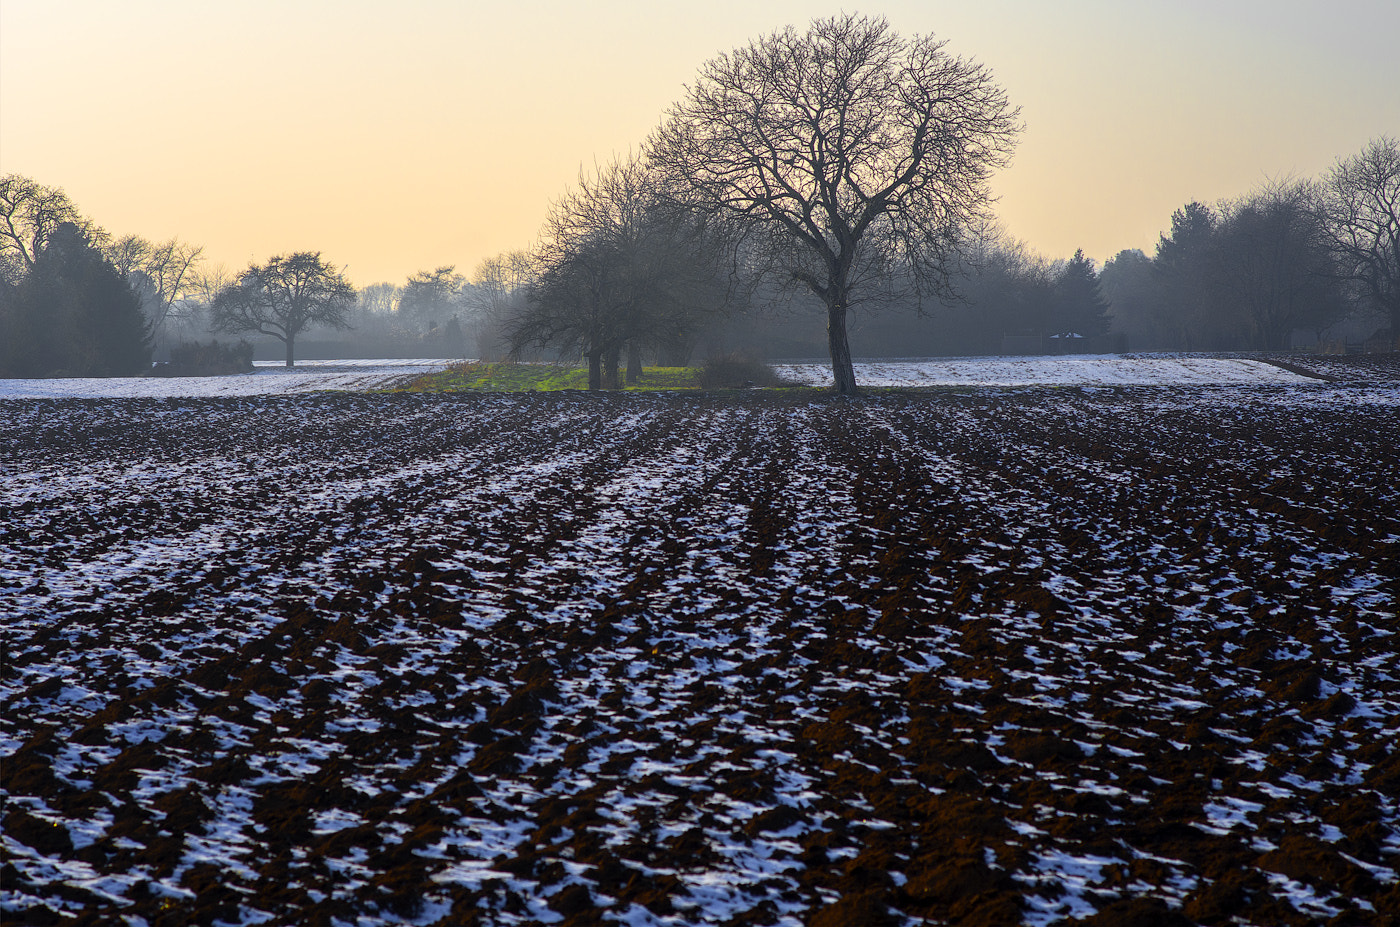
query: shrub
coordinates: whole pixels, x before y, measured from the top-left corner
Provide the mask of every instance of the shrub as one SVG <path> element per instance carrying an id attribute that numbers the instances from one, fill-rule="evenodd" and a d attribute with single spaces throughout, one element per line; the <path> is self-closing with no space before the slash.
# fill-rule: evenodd
<path id="1" fill-rule="evenodd" d="M 171 348 L 171 360 L 169 364 L 158 365 L 152 374 L 159 376 L 214 376 L 247 373 L 252 371 L 253 346 L 244 339 L 235 344 L 225 344 L 213 339 L 207 346 L 196 342 L 182 342 Z"/>
<path id="2" fill-rule="evenodd" d="M 773 387 L 794 385 L 782 379 L 770 365 L 740 352 L 707 359 L 699 374 L 699 384 L 702 389 Z"/>

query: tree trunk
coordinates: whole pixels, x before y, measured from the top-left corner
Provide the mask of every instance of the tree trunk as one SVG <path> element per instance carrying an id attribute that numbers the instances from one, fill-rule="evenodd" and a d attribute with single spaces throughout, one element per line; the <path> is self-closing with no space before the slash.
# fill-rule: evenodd
<path id="1" fill-rule="evenodd" d="M 294 361 L 294 336 L 290 334 L 284 339 L 285 347 L 285 366 L 291 368 L 295 366 Z"/>
<path id="2" fill-rule="evenodd" d="M 619 378 L 619 363 L 621 350 L 620 346 L 609 349 L 603 356 L 603 387 L 608 390 L 618 390 L 622 388 Z"/>
<path id="3" fill-rule="evenodd" d="M 602 390 L 602 350 L 594 348 L 587 353 L 589 369 L 588 376 L 588 390 L 593 391 Z"/>
<path id="4" fill-rule="evenodd" d="M 627 352 L 626 382 L 631 385 L 639 384 L 642 374 L 642 359 L 640 346 L 634 341 L 628 343 Z"/>
<path id="5" fill-rule="evenodd" d="M 828 339 L 835 389 L 839 395 L 854 396 L 858 393 L 848 339 L 846 323 L 847 309 L 844 298 L 833 298 L 828 305 Z"/>

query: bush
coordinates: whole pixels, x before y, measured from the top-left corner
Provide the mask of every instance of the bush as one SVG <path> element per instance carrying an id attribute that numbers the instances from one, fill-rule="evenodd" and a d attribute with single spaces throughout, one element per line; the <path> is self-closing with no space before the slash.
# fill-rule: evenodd
<path id="1" fill-rule="evenodd" d="M 215 376 L 248 373 L 252 371 L 253 346 L 244 339 L 235 344 L 226 344 L 213 340 L 207 346 L 196 342 L 182 342 L 171 348 L 171 363 L 158 365 L 151 373 L 156 376 Z"/>
<path id="2" fill-rule="evenodd" d="M 776 387 L 795 385 L 782 379 L 770 365 L 741 352 L 708 359 L 699 372 L 699 384 L 702 389 Z"/>

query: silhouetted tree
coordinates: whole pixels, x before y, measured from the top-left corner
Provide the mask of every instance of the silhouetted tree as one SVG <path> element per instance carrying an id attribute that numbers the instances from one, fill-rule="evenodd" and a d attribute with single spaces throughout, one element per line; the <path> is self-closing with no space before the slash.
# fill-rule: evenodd
<path id="1" fill-rule="evenodd" d="M 1391 340 L 1400 340 L 1400 143 L 1393 137 L 1383 136 L 1370 142 L 1360 153 L 1339 160 L 1315 187 L 1314 210 L 1344 278 L 1352 282 L 1374 307 L 1389 317 Z"/>
<path id="2" fill-rule="evenodd" d="M 203 248 L 186 244 L 174 238 L 162 243 L 154 243 L 138 235 L 126 235 L 109 244 L 104 251 L 113 265 L 131 284 L 141 303 L 148 320 L 153 338 L 159 339 L 167 319 L 175 310 L 177 302 L 193 292 L 196 266 L 202 257 Z"/>
<path id="3" fill-rule="evenodd" d="M 219 290 L 210 307 L 212 331 L 233 333 L 254 332 L 274 337 L 284 342 L 287 367 L 294 367 L 294 340 L 306 328 L 319 324 L 339 329 L 349 329 L 347 315 L 356 303 L 356 292 L 337 269 L 323 261 L 319 252 L 300 252 L 285 256 L 275 256 L 265 265 L 250 265 L 237 281 Z"/>
<path id="4" fill-rule="evenodd" d="M 999 353 L 1006 335 L 1047 335 L 1053 326 L 1053 268 L 1045 259 L 1035 253 L 1023 242 L 997 232 L 973 239 L 965 245 L 966 258 L 955 285 L 960 298 L 954 304 L 955 314 L 959 304 L 967 306 L 973 349 L 984 353 Z"/>
<path id="5" fill-rule="evenodd" d="M 1108 302 L 1112 329 L 1125 335 L 1131 344 L 1140 347 L 1155 347 L 1162 342 L 1157 309 L 1157 285 L 1154 276 L 1152 259 L 1139 249 L 1125 249 L 1105 262 L 1098 276 L 1101 291 Z"/>
<path id="6" fill-rule="evenodd" d="M 1216 255 L 1213 248 L 1217 217 L 1209 207 L 1194 201 L 1172 213 L 1170 234 L 1160 236 L 1152 266 L 1159 291 L 1155 306 L 1157 326 L 1171 342 L 1167 346 L 1180 351 L 1220 346 L 1220 317 L 1212 315 L 1218 292 L 1216 286 Z"/>
<path id="7" fill-rule="evenodd" d="M 45 186 L 18 174 L 0 176 L 0 278 L 16 284 L 25 273 L 33 268 L 51 236 L 64 224 L 72 225 L 83 232 L 89 242 L 101 242 L 102 234 L 91 222 L 81 215 L 61 188 Z"/>
<path id="8" fill-rule="evenodd" d="M 651 345 L 690 334 L 708 305 L 718 305 L 724 298 L 717 285 L 719 246 L 696 215 L 658 201 L 653 179 L 640 159 L 615 161 L 585 178 L 553 208 L 536 259 L 536 271 L 526 304 L 509 320 L 509 338 L 515 355 L 530 346 L 552 346 L 579 353 L 588 361 L 590 389 L 618 388 L 618 364 L 627 345 Z"/>
<path id="9" fill-rule="evenodd" d="M 133 376 L 149 371 L 151 354 L 148 331 L 139 302 L 128 283 L 93 244 L 87 232 L 77 224 L 65 222 L 43 235 L 32 263 L 17 284 L 3 283 L 3 305 L 0 310 L 0 364 L 8 376 Z"/>
<path id="10" fill-rule="evenodd" d="M 402 317 L 415 320 L 429 330 L 436 328 L 439 323 L 456 314 L 459 307 L 459 297 L 464 278 L 455 272 L 455 266 L 439 266 L 432 271 L 423 271 L 410 276 L 399 297 L 398 312 Z"/>
<path id="11" fill-rule="evenodd" d="M 398 304 L 403 289 L 387 282 L 381 282 L 358 289 L 357 310 L 361 315 L 388 316 Z"/>
<path id="12" fill-rule="evenodd" d="M 530 254 L 517 250 L 496 255 L 479 263 L 464 293 L 464 303 L 471 313 L 478 357 L 483 360 L 497 360 L 508 348 L 507 321 L 524 308 L 533 272 Z"/>
<path id="13" fill-rule="evenodd" d="M 1271 183 L 1235 202 L 1223 204 L 1212 247 L 1216 259 L 1212 282 L 1217 291 L 1213 301 L 1216 313 L 1239 332 L 1245 346 L 1257 349 L 1287 349 L 1294 329 L 1323 330 L 1343 316 L 1348 308 L 1319 222 L 1309 208 L 1308 185 L 1300 183 Z"/>
<path id="14" fill-rule="evenodd" d="M 649 143 L 648 157 L 676 195 L 741 227 L 749 254 L 822 300 L 826 308 L 829 349 L 837 392 L 851 394 L 857 391 L 847 333 L 847 314 L 854 300 L 877 295 L 875 288 L 909 290 L 917 297 L 946 291 L 950 261 L 969 226 L 984 217 L 989 200 L 986 184 L 993 169 L 1007 162 L 1020 116 L 983 66 L 950 55 L 931 37 L 900 38 L 883 19 L 844 15 L 813 21 L 803 35 L 790 27 L 705 63 L 698 78 Z"/>
<path id="15" fill-rule="evenodd" d="M 1088 337 L 1106 334 L 1109 330 L 1108 303 L 1102 294 L 1094 263 L 1080 249 L 1058 269 L 1051 288 L 1052 310 L 1052 327 L 1056 333 L 1070 332 Z"/>

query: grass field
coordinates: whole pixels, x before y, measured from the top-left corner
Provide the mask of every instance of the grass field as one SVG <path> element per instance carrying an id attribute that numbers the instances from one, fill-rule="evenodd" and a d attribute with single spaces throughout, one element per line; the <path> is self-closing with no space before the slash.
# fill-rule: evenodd
<path id="1" fill-rule="evenodd" d="M 588 389 L 588 372 L 586 367 L 529 363 L 471 362 L 455 364 L 443 371 L 425 374 L 394 390 L 406 392 L 444 392 L 467 391 L 511 392 L 582 390 Z M 637 383 L 624 385 L 624 390 L 669 390 L 698 388 L 698 367 L 645 367 Z"/>

